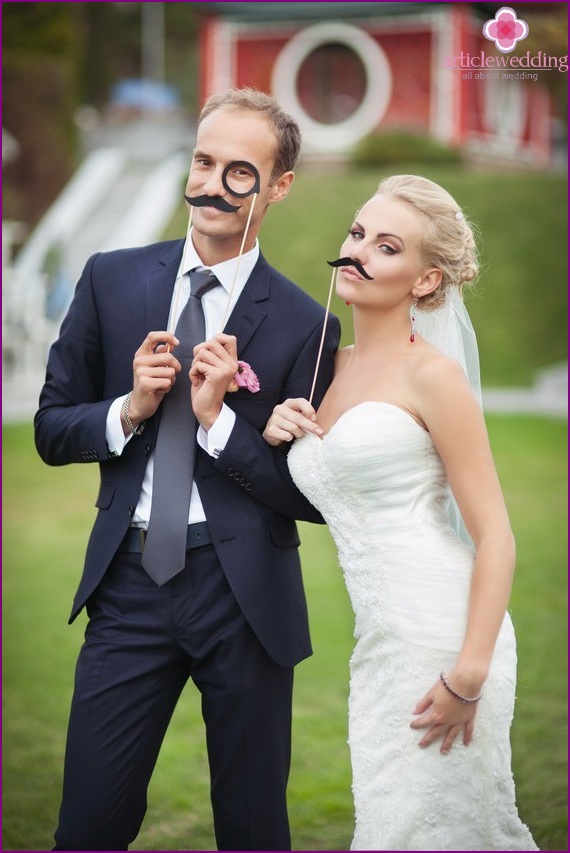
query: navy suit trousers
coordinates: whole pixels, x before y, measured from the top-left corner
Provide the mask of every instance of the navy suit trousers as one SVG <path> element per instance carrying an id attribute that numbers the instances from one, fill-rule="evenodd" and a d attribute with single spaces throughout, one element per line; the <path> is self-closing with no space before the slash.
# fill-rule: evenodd
<path id="1" fill-rule="evenodd" d="M 84 644 L 79 655 L 66 750 L 63 798 L 55 850 L 126 850 L 138 834 L 146 809 L 147 789 L 169 721 L 184 685 L 190 677 L 201 693 L 211 777 L 211 794 L 217 845 L 220 850 L 291 850 L 286 804 L 286 788 L 290 764 L 293 669 L 276 665 L 261 645 L 238 607 L 211 545 L 187 552 L 186 569 L 160 589 L 140 567 L 140 555 L 119 552 L 88 604 L 89 620 Z"/>

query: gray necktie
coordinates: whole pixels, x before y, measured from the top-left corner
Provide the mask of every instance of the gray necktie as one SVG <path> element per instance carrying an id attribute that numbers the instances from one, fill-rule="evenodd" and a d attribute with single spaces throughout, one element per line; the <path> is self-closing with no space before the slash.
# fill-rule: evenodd
<path id="1" fill-rule="evenodd" d="M 194 346 L 205 339 L 205 321 L 201 298 L 206 292 L 220 283 L 209 268 L 190 272 L 191 293 L 177 323 L 175 334 L 180 342 L 175 354 L 182 366 L 175 383 L 162 402 L 162 414 L 155 448 L 151 512 L 141 566 L 160 587 L 181 571 L 185 565 L 188 518 L 195 454 L 196 421 L 191 404 L 191 389 L 188 372 L 192 363 Z"/>

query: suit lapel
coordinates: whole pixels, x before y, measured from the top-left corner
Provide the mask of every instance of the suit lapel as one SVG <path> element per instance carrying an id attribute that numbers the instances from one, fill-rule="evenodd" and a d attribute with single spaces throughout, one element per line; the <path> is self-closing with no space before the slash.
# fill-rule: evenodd
<path id="1" fill-rule="evenodd" d="M 156 267 L 150 270 L 147 280 L 147 327 L 154 330 L 166 330 L 174 286 L 182 255 L 184 241 L 180 240 L 170 247 L 158 263 Z"/>
<path id="2" fill-rule="evenodd" d="M 167 330 L 168 321 L 174 286 L 182 255 L 184 241 L 180 240 L 170 247 L 160 259 L 155 267 L 150 270 L 147 278 L 146 301 L 146 328 L 150 330 Z M 149 433 L 149 439 L 154 438 L 161 417 L 162 407 L 160 407 L 150 422 L 149 428 L 155 430 L 154 434 Z"/>
<path id="3" fill-rule="evenodd" d="M 269 293 L 269 284 L 271 276 L 271 269 L 261 254 L 226 324 L 223 332 L 236 336 L 238 345 L 238 354 L 242 353 L 266 317 L 266 312 L 260 303 L 268 299 Z"/>

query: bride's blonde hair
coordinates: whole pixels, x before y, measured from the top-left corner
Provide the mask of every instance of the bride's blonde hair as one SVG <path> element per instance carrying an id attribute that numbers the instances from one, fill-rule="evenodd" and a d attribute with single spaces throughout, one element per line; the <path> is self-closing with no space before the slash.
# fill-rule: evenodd
<path id="1" fill-rule="evenodd" d="M 434 292 L 418 299 L 418 306 L 425 310 L 434 309 L 442 305 L 448 292 L 456 286 L 461 293 L 464 284 L 471 282 L 478 276 L 477 248 L 473 229 L 457 203 L 447 191 L 431 180 L 415 175 L 396 175 L 382 179 L 375 194 L 391 196 L 409 204 L 422 216 L 425 222 L 420 248 L 428 266 L 442 270 L 442 280 L 440 285 Z"/>

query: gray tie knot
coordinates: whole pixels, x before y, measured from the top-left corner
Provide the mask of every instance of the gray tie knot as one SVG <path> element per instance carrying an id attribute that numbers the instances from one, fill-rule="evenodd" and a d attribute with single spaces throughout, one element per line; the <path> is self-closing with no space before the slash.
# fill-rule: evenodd
<path id="1" fill-rule="evenodd" d="M 195 269 L 190 272 L 190 287 L 191 295 L 200 300 L 204 294 L 213 288 L 219 285 L 219 281 L 213 272 L 209 269 Z"/>

